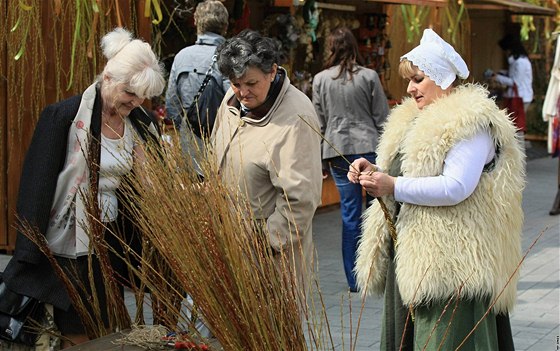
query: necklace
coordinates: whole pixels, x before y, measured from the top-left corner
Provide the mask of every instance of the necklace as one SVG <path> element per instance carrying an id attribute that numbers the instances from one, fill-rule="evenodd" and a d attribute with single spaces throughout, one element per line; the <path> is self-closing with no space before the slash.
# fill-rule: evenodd
<path id="1" fill-rule="evenodd" d="M 112 139 L 122 138 L 124 131 L 124 119 L 118 116 L 113 118 L 106 114 L 102 112 L 102 123 L 103 121 L 102 131 L 105 136 Z"/>

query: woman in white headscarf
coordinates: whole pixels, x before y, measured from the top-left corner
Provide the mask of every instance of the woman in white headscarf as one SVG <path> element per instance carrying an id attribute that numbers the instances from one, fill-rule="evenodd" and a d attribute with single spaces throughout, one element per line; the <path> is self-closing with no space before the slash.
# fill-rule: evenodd
<path id="1" fill-rule="evenodd" d="M 396 226 L 396 233 L 390 233 L 379 203 L 375 202 L 367 211 L 357 259 L 357 277 L 360 288 L 364 293 L 385 293 L 385 303 L 381 350 L 453 350 L 460 347 L 465 350 L 513 350 L 513 343 L 508 315 L 516 300 L 517 267 L 521 259 L 520 242 L 523 218 L 521 199 L 524 182 L 524 154 L 513 124 L 488 96 L 488 91 L 481 86 L 472 84 L 453 85 L 458 78 L 465 79 L 469 73 L 466 64 L 454 49 L 430 29 L 426 29 L 419 46 L 400 58 L 399 74 L 409 81 L 407 91 L 411 96 L 393 110 L 388 119 L 377 150 L 377 165 L 360 158 L 353 162 L 348 173 L 349 180 L 362 185 L 369 194 L 385 201 Z"/>

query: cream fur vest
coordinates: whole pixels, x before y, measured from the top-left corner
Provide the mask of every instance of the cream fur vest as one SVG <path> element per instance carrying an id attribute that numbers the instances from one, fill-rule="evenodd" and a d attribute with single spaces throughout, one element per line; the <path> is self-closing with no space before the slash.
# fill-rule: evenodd
<path id="1" fill-rule="evenodd" d="M 413 99 L 407 99 L 390 114 L 378 148 L 378 165 L 383 169 L 388 169 L 395 155 L 400 151 L 402 155 L 402 171 L 404 176 L 413 177 L 437 176 L 441 174 L 446 154 L 458 141 L 468 139 L 481 130 L 488 130 L 493 138 L 497 152 L 495 168 L 483 173 L 473 194 L 457 205 L 433 207 L 402 204 L 396 225 L 397 234 L 396 263 L 396 279 L 404 304 L 417 305 L 458 295 L 465 299 L 487 297 L 496 301 L 494 312 L 509 311 L 515 304 L 518 275 L 516 270 L 521 259 L 521 236 L 523 217 L 521 202 L 524 185 L 525 157 L 520 141 L 516 138 L 514 127 L 504 111 L 499 110 L 494 101 L 487 97 L 488 91 L 479 85 L 468 84 L 457 88 L 449 95 L 420 110 Z M 383 293 L 389 256 L 390 238 L 380 206 L 375 202 L 364 214 L 363 231 L 359 246 L 356 270 L 358 283 L 364 293 Z M 384 200 L 390 211 L 394 211 L 394 199 L 387 196 Z"/>

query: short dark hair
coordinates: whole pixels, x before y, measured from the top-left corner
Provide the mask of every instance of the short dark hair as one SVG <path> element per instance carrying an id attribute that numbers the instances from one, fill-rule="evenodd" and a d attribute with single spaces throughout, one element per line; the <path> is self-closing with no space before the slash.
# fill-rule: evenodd
<path id="1" fill-rule="evenodd" d="M 247 69 L 251 67 L 255 67 L 266 73 L 272 72 L 274 63 L 277 65 L 279 48 L 274 40 L 263 36 L 254 30 L 246 29 L 241 32 L 236 36 L 227 40 L 218 50 L 217 64 L 221 73 L 229 78 L 238 78 L 244 75 Z"/>
<path id="2" fill-rule="evenodd" d="M 528 56 L 527 52 L 521 41 L 519 35 L 515 35 L 510 33 L 505 35 L 502 39 L 499 40 L 498 44 L 502 50 L 509 50 L 516 60 L 521 56 Z"/>

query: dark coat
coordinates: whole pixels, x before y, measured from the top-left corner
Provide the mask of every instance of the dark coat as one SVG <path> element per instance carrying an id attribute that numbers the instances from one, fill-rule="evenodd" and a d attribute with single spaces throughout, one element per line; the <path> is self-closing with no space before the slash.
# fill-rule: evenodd
<path id="1" fill-rule="evenodd" d="M 20 219 L 34 226 L 39 232 L 45 235 L 49 221 L 50 213 L 55 193 L 58 176 L 64 166 L 66 155 L 69 129 L 78 110 L 81 100 L 81 94 L 48 106 L 42 112 L 24 161 L 21 178 L 17 206 L 17 214 Z M 54 271 L 48 259 L 33 242 L 20 232 L 18 232 L 16 242 L 15 251 L 3 274 L 3 278 L 9 289 L 20 294 L 33 297 L 62 309 L 68 309 L 71 302 L 64 286 Z M 131 111 L 129 118 L 135 128 L 144 140 L 157 137 L 150 133 L 146 128 L 153 122 L 152 117 L 141 108 L 137 108 Z M 101 101 L 98 89 L 92 114 L 90 130 L 92 135 L 92 140 L 99 140 L 101 132 Z M 99 149 L 101 144 L 95 143 Z"/>

